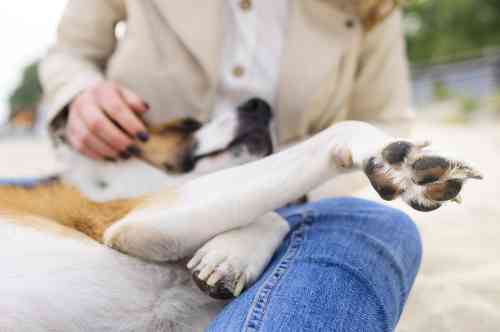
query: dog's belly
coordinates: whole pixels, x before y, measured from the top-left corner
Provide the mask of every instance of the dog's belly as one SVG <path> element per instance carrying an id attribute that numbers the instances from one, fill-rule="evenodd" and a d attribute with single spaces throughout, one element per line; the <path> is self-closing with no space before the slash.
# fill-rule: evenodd
<path id="1" fill-rule="evenodd" d="M 211 306 L 210 300 L 193 287 L 189 275 L 181 265 L 156 265 L 126 256 L 90 240 L 84 239 L 78 234 L 72 234 L 57 225 L 52 228 L 44 224 L 44 220 L 29 218 L 23 220 L 2 216 L 0 220 L 0 258 L 2 275 L 0 285 L 0 331 L 68 331 L 175 331 L 180 330 L 173 321 L 180 321 L 191 326 L 189 331 L 199 329 L 211 319 L 220 305 Z M 202 306 L 211 308 L 210 312 L 201 310 Z"/>

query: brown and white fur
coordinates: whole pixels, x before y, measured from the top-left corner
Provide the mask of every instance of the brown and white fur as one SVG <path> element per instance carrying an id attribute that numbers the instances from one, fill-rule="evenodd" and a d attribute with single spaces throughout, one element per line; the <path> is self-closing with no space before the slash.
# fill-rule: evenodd
<path id="1" fill-rule="evenodd" d="M 448 200 L 457 199 L 462 183 L 469 178 L 480 178 L 479 174 L 463 162 L 447 159 L 435 154 L 422 144 L 416 144 L 391 138 L 369 124 L 358 122 L 339 123 L 298 145 L 258 161 L 269 152 L 269 120 L 264 132 L 261 125 L 253 127 L 240 136 L 241 131 L 234 130 L 230 140 L 221 140 L 217 143 L 199 141 L 204 132 L 210 132 L 210 123 L 199 129 L 185 129 L 182 124 L 168 124 L 165 131 L 159 130 L 155 139 L 178 140 L 167 149 L 143 145 L 143 159 L 156 167 L 179 171 L 204 165 L 208 171 L 212 164 L 219 166 L 255 160 L 249 163 L 202 176 L 152 194 L 108 202 L 93 202 L 69 186 L 54 184 L 29 190 L 10 188 L 0 188 L 0 259 L 3 273 L 0 286 L 0 331 L 194 331 L 203 329 L 225 304 L 200 293 L 190 275 L 195 272 L 196 281 L 215 296 L 224 297 L 218 290 L 222 289 L 236 296 L 258 277 L 289 230 L 288 224 L 272 211 L 302 196 L 332 177 L 345 172 L 364 170 L 376 190 L 386 199 L 400 197 L 419 210 L 433 210 Z"/>

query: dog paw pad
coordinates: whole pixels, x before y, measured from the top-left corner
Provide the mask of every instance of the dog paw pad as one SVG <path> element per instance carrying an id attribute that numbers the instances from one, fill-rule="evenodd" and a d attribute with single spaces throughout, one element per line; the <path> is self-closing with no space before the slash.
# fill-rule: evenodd
<path id="1" fill-rule="evenodd" d="M 385 161 L 391 165 L 396 165 L 401 164 L 410 153 L 414 147 L 413 143 L 402 141 L 398 141 L 390 144 L 382 151 L 382 156 Z"/>
<path id="2" fill-rule="evenodd" d="M 442 206 L 444 202 L 449 201 L 461 202 L 460 193 L 465 182 L 469 179 L 482 179 L 482 175 L 465 161 L 447 158 L 427 149 L 428 143 L 416 144 L 405 141 L 396 141 L 385 146 L 380 152 L 367 158 L 363 168 L 372 186 L 384 200 L 392 200 L 400 196 L 409 205 L 416 210 L 426 212 L 435 210 Z"/>

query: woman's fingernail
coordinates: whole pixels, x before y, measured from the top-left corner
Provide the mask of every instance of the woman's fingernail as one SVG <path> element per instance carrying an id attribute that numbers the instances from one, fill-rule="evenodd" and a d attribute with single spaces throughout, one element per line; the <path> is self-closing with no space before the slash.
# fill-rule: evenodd
<path id="1" fill-rule="evenodd" d="M 120 151 L 120 156 L 123 160 L 127 160 L 131 158 L 131 154 L 129 152 L 125 151 L 121 152 Z"/>
<path id="2" fill-rule="evenodd" d="M 127 152 L 132 156 L 140 156 L 142 153 L 141 149 L 136 146 L 132 145 L 127 148 Z"/>
<path id="3" fill-rule="evenodd" d="M 148 102 L 144 102 L 144 106 L 145 106 L 147 110 L 150 110 L 150 104 Z"/>
<path id="4" fill-rule="evenodd" d="M 136 136 L 141 142 L 145 142 L 149 141 L 150 136 L 149 135 L 147 132 L 139 132 Z"/>

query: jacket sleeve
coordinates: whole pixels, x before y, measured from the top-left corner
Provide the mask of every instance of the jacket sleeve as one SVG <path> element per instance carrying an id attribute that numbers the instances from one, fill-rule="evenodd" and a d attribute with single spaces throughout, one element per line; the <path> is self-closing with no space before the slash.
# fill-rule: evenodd
<path id="1" fill-rule="evenodd" d="M 50 128 L 69 103 L 82 91 L 104 79 L 104 72 L 107 61 L 114 51 L 118 40 L 115 35 L 115 28 L 117 23 L 125 19 L 126 11 L 123 1 L 117 0 L 69 0 L 58 29 L 56 45 L 50 49 L 40 66 L 40 78 L 44 92 L 44 108 L 47 113 L 47 119 L 50 131 L 56 128 Z"/>
<path id="2" fill-rule="evenodd" d="M 402 28 L 401 12 L 396 10 L 382 22 L 371 30 L 365 33 L 353 89 L 350 100 L 350 107 L 348 113 L 348 119 L 369 122 L 392 135 L 398 137 L 407 137 L 410 133 L 411 127 L 414 120 L 414 114 L 410 106 L 409 78 L 405 44 Z"/>

